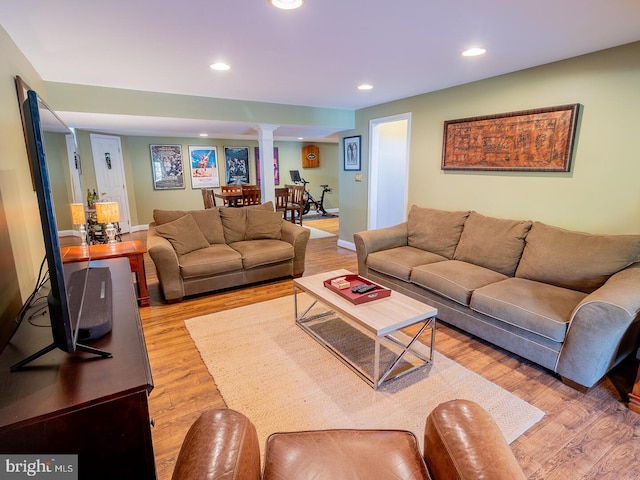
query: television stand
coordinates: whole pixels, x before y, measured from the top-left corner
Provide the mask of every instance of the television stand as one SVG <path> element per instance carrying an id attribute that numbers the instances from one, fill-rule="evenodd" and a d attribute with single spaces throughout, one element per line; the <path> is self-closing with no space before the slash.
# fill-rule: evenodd
<path id="1" fill-rule="evenodd" d="M 156 478 L 148 400 L 148 395 L 154 387 L 129 264 L 126 257 L 92 262 L 95 266 L 107 266 L 111 269 L 113 292 L 113 328 L 110 334 L 95 341 L 91 347 L 113 353 L 113 357 L 106 361 L 79 351 L 71 355 L 56 349 L 41 357 L 19 373 L 11 373 L 9 367 L 25 356 L 25 352 L 36 351 L 51 342 L 51 329 L 35 327 L 26 321 L 21 324 L 10 343 L 0 356 L 0 451 L 4 454 L 36 455 L 77 454 L 81 478 L 151 480 Z M 64 267 L 80 269 L 83 265 L 75 262 Z"/>
<path id="2" fill-rule="evenodd" d="M 30 356 L 19 362 L 15 364 L 10 367 L 10 371 L 13 372 L 17 371 L 29 363 L 46 354 L 56 349 L 58 347 L 53 343 L 42 349 Z M 76 351 L 89 353 L 105 358 L 111 358 L 112 354 L 108 352 L 88 346 L 80 344 L 76 344 Z"/>

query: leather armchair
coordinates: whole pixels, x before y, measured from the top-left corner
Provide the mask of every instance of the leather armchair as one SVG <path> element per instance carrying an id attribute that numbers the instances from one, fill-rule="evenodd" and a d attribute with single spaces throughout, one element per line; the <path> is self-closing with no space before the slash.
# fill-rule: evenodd
<path id="1" fill-rule="evenodd" d="M 216 479 L 258 480 L 311 479 L 431 479 L 435 480 L 468 479 L 516 480 L 526 478 L 504 438 L 490 415 L 476 403 L 465 400 L 455 400 L 438 405 L 427 418 L 424 433 L 424 453 L 420 454 L 417 440 L 411 432 L 399 430 L 354 430 L 350 429 L 275 433 L 267 438 L 264 459 L 264 470 L 261 470 L 260 450 L 255 428 L 249 419 L 242 414 L 230 409 L 209 410 L 203 413 L 192 426 L 183 443 L 173 474 L 173 480 Z"/>

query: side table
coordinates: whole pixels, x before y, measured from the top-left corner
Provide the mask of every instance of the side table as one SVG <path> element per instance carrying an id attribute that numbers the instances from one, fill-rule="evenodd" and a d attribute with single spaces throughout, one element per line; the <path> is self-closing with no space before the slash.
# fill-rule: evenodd
<path id="1" fill-rule="evenodd" d="M 141 241 L 136 240 L 132 241 L 117 242 L 114 246 L 103 244 L 90 245 L 85 248 L 78 246 L 73 246 L 61 247 L 61 252 L 63 263 L 80 262 L 90 260 L 100 260 L 104 259 L 126 257 L 129 261 L 131 272 L 135 274 L 137 287 L 137 298 L 139 306 L 150 306 L 150 301 L 147 287 L 144 260 L 144 254 L 146 250 Z"/>
<path id="2" fill-rule="evenodd" d="M 640 365 L 637 372 L 637 373 L 635 382 L 632 391 L 629 395 L 629 408 L 636 413 L 640 413 Z M 636 357 L 640 360 L 640 349 L 639 347 Z"/>

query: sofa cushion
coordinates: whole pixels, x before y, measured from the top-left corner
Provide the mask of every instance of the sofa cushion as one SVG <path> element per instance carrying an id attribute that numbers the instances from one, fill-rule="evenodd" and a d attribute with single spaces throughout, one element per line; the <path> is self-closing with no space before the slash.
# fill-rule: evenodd
<path id="1" fill-rule="evenodd" d="M 193 217 L 204 236 L 210 244 L 225 243 L 225 241 L 222 224 L 220 217 L 218 207 L 209 209 L 184 211 L 182 210 L 163 210 L 155 209 L 153 212 L 153 218 L 157 225 L 160 225 L 171 222 L 188 214 Z"/>
<path id="2" fill-rule="evenodd" d="M 483 216 L 473 210 L 465 222 L 463 231 L 453 257 L 453 259 L 471 263 L 494 270 L 508 276 L 513 276 L 520 260 L 525 244 L 525 238 L 532 225 L 532 221 L 523 221 L 502 219 Z"/>
<path id="3" fill-rule="evenodd" d="M 247 223 L 247 211 L 252 210 L 264 210 L 274 212 L 273 202 L 266 202 L 266 203 L 259 205 L 238 208 L 232 207 L 220 208 L 219 211 L 222 224 L 226 244 L 245 240 Z"/>
<path id="4" fill-rule="evenodd" d="M 508 278 L 508 279 L 482 287 L 474 291 L 470 305 L 473 310 L 558 342 L 564 342 L 568 324 L 574 309 L 586 295 L 585 293 L 520 278 Z"/>
<path id="5" fill-rule="evenodd" d="M 414 266 L 438 262 L 446 261 L 446 257 L 413 247 L 407 246 L 403 246 L 375 252 L 368 255 L 366 261 L 367 267 L 378 272 L 406 281 L 410 280 L 411 271 Z"/>
<path id="6" fill-rule="evenodd" d="M 277 240 L 281 240 L 281 228 L 283 220 L 281 212 L 277 212 L 253 209 L 248 209 L 246 213 L 246 225 L 245 240 L 273 239 Z"/>
<path id="7" fill-rule="evenodd" d="M 180 272 L 183 279 L 187 279 L 201 277 L 206 277 L 234 271 L 242 270 L 242 259 L 240 254 L 230 247 L 224 244 L 213 244 L 206 248 L 194 251 L 179 257 Z"/>
<path id="8" fill-rule="evenodd" d="M 515 276 L 589 293 L 601 287 L 611 275 L 640 260 L 640 235 L 598 235 L 569 231 L 535 221 L 526 239 L 526 245 Z"/>
<path id="9" fill-rule="evenodd" d="M 456 260 L 448 260 L 446 261 L 417 266 L 412 270 L 410 279 L 413 283 L 437 293 L 463 305 L 468 306 L 474 289 L 506 279 L 506 275 L 494 271 L 477 265 Z"/>
<path id="10" fill-rule="evenodd" d="M 193 251 L 209 247 L 209 243 L 200 230 L 197 224 L 191 215 L 187 214 L 171 222 L 156 226 L 155 230 L 157 234 L 167 239 L 172 245 L 177 255 L 183 255 Z"/>
<path id="11" fill-rule="evenodd" d="M 261 239 L 263 240 L 253 240 L 230 243 L 230 247 L 237 251 L 242 257 L 242 263 L 245 270 L 266 265 L 292 260 L 294 256 L 294 247 L 289 243 L 279 240 Z"/>
<path id="12" fill-rule="evenodd" d="M 470 211 L 446 211 L 420 207 L 413 205 L 409 211 L 407 224 L 408 232 L 408 245 L 417 248 L 424 250 L 452 259 L 457 244 L 461 235 L 465 221 L 469 215 Z"/>

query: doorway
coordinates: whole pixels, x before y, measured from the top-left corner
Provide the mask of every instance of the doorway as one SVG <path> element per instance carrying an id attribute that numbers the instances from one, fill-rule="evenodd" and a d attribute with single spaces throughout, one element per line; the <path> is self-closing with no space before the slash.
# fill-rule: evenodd
<path id="1" fill-rule="evenodd" d="M 369 172 L 368 229 L 377 229 L 391 226 L 404 222 L 406 218 L 408 194 L 409 151 L 411 122 L 411 112 L 398 115 L 370 120 L 370 159 Z"/>
<path id="2" fill-rule="evenodd" d="M 96 134 L 90 134 L 92 153 L 95 168 L 96 182 L 99 194 L 99 201 L 116 201 L 119 205 L 120 220 L 119 225 L 122 233 L 126 233 L 130 232 L 130 218 L 122 152 L 120 137 Z"/>

